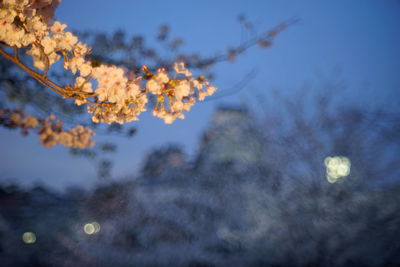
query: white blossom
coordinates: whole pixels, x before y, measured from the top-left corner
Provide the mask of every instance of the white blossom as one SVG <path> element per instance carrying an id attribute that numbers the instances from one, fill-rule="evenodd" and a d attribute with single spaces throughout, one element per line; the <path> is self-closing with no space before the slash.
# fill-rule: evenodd
<path id="1" fill-rule="evenodd" d="M 90 47 L 79 41 L 75 35 L 66 30 L 67 25 L 57 21 L 52 22 L 55 8 L 60 4 L 60 0 L 2 0 L 0 4 L 0 40 L 10 46 L 27 49 L 27 54 L 32 56 L 34 67 L 47 73 L 51 66 L 62 58 L 64 68 L 70 71 L 77 76 L 73 87 L 75 91 L 69 94 L 62 92 L 63 97 L 73 98 L 76 105 L 91 103 L 87 98 L 94 96 L 94 103 L 87 106 L 94 122 L 121 123 L 137 120 L 139 115 L 146 110 L 145 106 L 148 101 L 148 94 L 157 95 L 157 104 L 153 111 L 156 116 L 162 118 L 167 123 L 171 123 L 177 118 L 184 118 L 183 111 L 189 111 L 195 102 L 213 94 L 216 88 L 208 85 L 204 78 L 195 79 L 192 74 L 185 66 L 184 62 L 177 62 L 172 66 L 176 74 L 172 80 L 165 68 L 159 68 L 155 73 L 151 73 L 147 67 L 143 66 L 144 76 L 128 74 L 125 69 L 115 66 L 103 64 L 99 66 L 93 67 L 91 62 L 87 60 L 87 56 L 90 52 Z M 45 135 L 46 145 L 58 142 L 54 133 Z M 62 134 L 65 140 L 71 140 L 66 134 Z M 92 88 L 92 84 L 97 84 L 97 88 Z M 201 90 L 206 85 L 206 91 Z M 48 133 L 48 128 L 42 134 Z"/>

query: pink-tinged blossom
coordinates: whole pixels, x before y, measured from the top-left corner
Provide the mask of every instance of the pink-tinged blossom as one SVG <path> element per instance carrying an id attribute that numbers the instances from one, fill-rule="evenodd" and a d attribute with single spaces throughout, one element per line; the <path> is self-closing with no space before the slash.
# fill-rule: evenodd
<path id="1" fill-rule="evenodd" d="M 55 22 L 54 22 L 50 29 L 53 34 L 62 34 L 67 26 L 66 24 L 61 24 L 61 23 L 57 21 Z"/>
<path id="2" fill-rule="evenodd" d="M 174 70 L 177 74 L 182 74 L 188 77 L 191 77 L 192 75 L 192 74 L 185 66 L 184 62 L 175 62 L 173 66 Z"/>
<path id="3" fill-rule="evenodd" d="M 28 55 L 32 56 L 34 67 L 47 73 L 51 66 L 62 58 L 64 67 L 77 76 L 73 87 L 75 91 L 70 93 L 59 93 L 66 97 L 73 98 L 77 105 L 89 103 L 88 110 L 94 122 L 121 123 L 137 120 L 141 112 L 145 111 L 149 93 L 157 96 L 157 104 L 153 111 L 154 115 L 163 119 L 167 123 L 171 123 L 177 118 L 184 118 L 183 111 L 189 111 L 197 100 L 201 100 L 215 92 L 216 88 L 208 85 L 204 78 L 195 79 L 183 62 L 176 62 L 173 66 L 175 74 L 172 80 L 165 68 L 159 68 L 155 73 L 151 73 L 146 66 L 142 67 L 145 74 L 136 76 L 117 66 L 105 65 L 95 66 L 86 59 L 91 47 L 80 42 L 76 36 L 70 32 L 66 31 L 67 25 L 57 21 L 52 22 L 55 9 L 61 0 L 2 0 L 0 4 L 0 40 L 8 45 L 26 49 Z M 62 134 L 65 140 L 71 140 L 70 135 Z M 98 88 L 92 89 L 92 82 L 96 83 Z M 94 101 L 88 101 L 88 97 L 94 97 Z M 48 135 L 49 140 L 56 137 Z"/>

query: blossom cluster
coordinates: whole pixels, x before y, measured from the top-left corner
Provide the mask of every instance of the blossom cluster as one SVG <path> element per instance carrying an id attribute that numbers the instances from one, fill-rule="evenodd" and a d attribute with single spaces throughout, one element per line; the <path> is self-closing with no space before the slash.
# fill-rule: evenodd
<path id="1" fill-rule="evenodd" d="M 114 66 L 101 65 L 93 69 L 92 77 L 97 80 L 98 87 L 95 91 L 98 100 L 102 103 L 101 105 L 91 104 L 88 107 L 89 113 L 92 113 L 92 120 L 95 122 L 103 122 L 110 123 L 114 122 L 123 123 L 139 119 L 136 117 L 142 112 L 146 110 L 145 106 L 148 101 L 146 94 L 141 88 L 141 76 L 137 77 L 132 73 L 128 76 L 123 68 L 121 68 Z"/>
<path id="2" fill-rule="evenodd" d="M 63 130 L 62 122 L 52 115 L 42 120 L 30 115 L 26 115 L 22 110 L 14 109 L 16 110 L 4 109 L 0 109 L 0 125 L 9 128 L 21 128 L 23 136 L 27 134 L 29 130 L 37 129 L 41 144 L 50 147 L 58 144 L 70 147 L 83 149 L 94 145 L 92 138 L 94 136 L 94 132 L 90 129 L 83 126 L 79 125 L 67 131 Z"/>
<path id="3" fill-rule="evenodd" d="M 0 109 L 0 125 L 2 125 L 8 128 L 21 128 L 23 134 L 27 134 L 29 130 L 35 128 L 39 124 L 39 120 L 33 116 L 29 115 L 28 116 L 21 110 Z"/>
<path id="4" fill-rule="evenodd" d="M 45 118 L 40 129 L 39 136 L 42 145 L 49 147 L 60 144 L 69 147 L 82 149 L 93 146 L 95 142 L 91 139 L 94 135 L 94 132 L 90 129 L 81 125 L 79 125 L 65 132 L 62 128 L 62 122 L 52 115 L 46 118 Z"/>
<path id="5" fill-rule="evenodd" d="M 216 91 L 215 87 L 210 85 L 204 78 L 205 77 L 194 78 L 189 70 L 185 66 L 183 62 L 174 63 L 175 76 L 181 76 L 184 78 L 178 79 L 170 79 L 164 69 L 159 69 L 151 78 L 147 83 L 146 88 L 149 92 L 157 96 L 157 102 L 152 115 L 162 118 L 168 124 L 173 122 L 177 118 L 184 118 L 183 111 L 189 111 L 196 101 L 197 100 L 203 101 L 206 96 L 210 96 Z"/>
<path id="6" fill-rule="evenodd" d="M 53 64 L 62 59 L 64 68 L 76 75 L 74 85 L 65 87 L 57 91 L 64 97 L 72 98 L 77 105 L 88 104 L 88 112 L 92 114 L 93 122 L 120 123 L 130 122 L 138 119 L 139 114 L 146 110 L 146 105 L 149 101 L 149 95 L 156 95 L 157 102 L 152 114 L 163 119 L 166 123 L 171 123 L 177 118 L 184 118 L 183 111 L 189 111 L 196 101 L 200 101 L 214 93 L 216 88 L 208 83 L 203 76 L 195 78 L 182 62 L 175 63 L 173 67 L 175 72 L 173 77 L 169 77 L 169 72 L 164 68 L 159 68 L 154 74 L 144 65 L 141 73 L 134 73 L 117 66 L 94 63 L 87 59 L 91 48 L 77 39 L 71 32 L 65 31 L 67 25 L 53 20 L 54 10 L 61 0 L 5 0 L 0 3 L 0 40 L 9 46 L 28 49 L 27 53 L 32 56 L 34 67 L 43 71 L 42 78 L 46 78 L 47 71 Z M 96 89 L 92 89 L 94 84 L 98 85 Z"/>
<path id="7" fill-rule="evenodd" d="M 61 0 L 2 0 L 0 3 L 0 40 L 11 46 L 21 47 L 25 47 L 39 40 L 45 36 L 48 30 L 48 24 L 53 18 L 55 9 L 59 4 Z"/>

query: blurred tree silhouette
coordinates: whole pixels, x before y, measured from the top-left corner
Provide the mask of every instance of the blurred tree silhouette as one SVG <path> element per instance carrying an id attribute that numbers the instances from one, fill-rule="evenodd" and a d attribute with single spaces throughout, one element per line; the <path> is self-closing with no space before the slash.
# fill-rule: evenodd
<path id="1" fill-rule="evenodd" d="M 265 116 L 257 116 L 259 110 L 234 109 L 234 117 L 243 112 L 247 121 L 258 123 L 240 124 L 245 130 L 251 127 L 260 134 L 256 137 L 262 152 L 257 159 L 249 161 L 247 153 L 240 154 L 246 147 L 247 137 L 219 126 L 225 123 L 227 106 L 217 111 L 206 132 L 217 129 L 219 135 L 238 141 L 230 143 L 230 150 L 235 152 L 235 157 L 222 161 L 212 142 L 205 142 L 198 153 L 204 157 L 211 156 L 211 161 L 187 161 L 178 145 L 166 146 L 150 153 L 139 177 L 102 186 L 89 194 L 73 191 L 59 198 L 40 188 L 25 193 L 13 188 L 6 188 L 0 192 L 1 201 L 12 204 L 1 206 L 0 234 L 8 238 L 1 242 L 3 262 L 9 265 L 24 264 L 34 260 L 42 264 L 67 266 L 110 265 L 132 265 L 225 266 L 229 265 L 252 266 L 313 266 L 317 265 L 344 266 L 395 266 L 400 264 L 399 251 L 399 170 L 398 158 L 400 139 L 397 121 L 388 113 L 378 109 L 370 109 L 341 102 L 342 84 L 329 82 L 322 88 L 316 85 L 317 94 L 309 87 L 298 90 L 301 100 L 295 95 L 293 99 L 280 95 L 275 97 L 276 105 L 265 105 L 266 98 L 262 106 L 268 108 Z M 327 181 L 324 165 L 325 156 L 345 155 L 352 163 L 351 174 L 333 184 Z M 20 234 L 28 228 L 43 240 L 33 246 L 26 246 L 25 254 L 14 257 L 21 246 Z M 83 225 L 95 221 L 102 227 L 98 233 L 89 235 L 83 231 Z M 48 224 L 57 225 L 57 229 L 36 226 Z M 19 225 L 13 225 L 15 216 L 19 216 Z M 29 214 L 37 214 L 33 221 Z M 67 223 L 61 219 L 68 215 Z"/>

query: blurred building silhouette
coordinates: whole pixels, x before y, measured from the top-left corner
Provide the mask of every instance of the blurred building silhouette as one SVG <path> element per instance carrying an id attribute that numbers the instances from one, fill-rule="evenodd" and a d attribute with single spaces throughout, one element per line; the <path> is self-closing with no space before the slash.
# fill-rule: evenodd
<path id="1" fill-rule="evenodd" d="M 202 169 L 225 168 L 229 168 L 233 171 L 244 171 L 251 166 L 260 162 L 262 157 L 263 149 L 261 135 L 254 122 L 253 116 L 249 113 L 247 109 L 241 106 L 225 106 L 220 107 L 216 110 L 210 123 L 200 140 L 199 147 L 193 161 L 187 160 L 181 147 L 177 145 L 169 145 L 156 149 L 149 153 L 143 166 L 141 173 L 142 177 L 150 183 L 149 179 L 155 182 L 166 177 L 170 180 L 175 178 L 176 174 L 181 173 L 193 168 L 198 170 Z"/>
<path id="2" fill-rule="evenodd" d="M 254 123 L 254 119 L 245 107 L 238 106 L 220 106 L 216 111 L 210 124 L 204 133 L 200 143 L 198 155 L 195 164 L 197 168 L 203 168 L 218 165 L 228 165 L 240 169 L 245 166 L 251 165 L 260 161 L 262 154 L 261 137 Z"/>
<path id="3" fill-rule="evenodd" d="M 176 145 L 168 145 L 158 149 L 153 150 L 147 157 L 141 173 L 144 177 L 150 178 L 154 178 L 170 172 L 174 172 L 181 169 L 186 167 L 187 163 L 183 151 L 180 146 Z"/>

